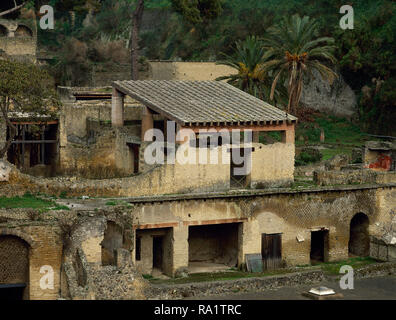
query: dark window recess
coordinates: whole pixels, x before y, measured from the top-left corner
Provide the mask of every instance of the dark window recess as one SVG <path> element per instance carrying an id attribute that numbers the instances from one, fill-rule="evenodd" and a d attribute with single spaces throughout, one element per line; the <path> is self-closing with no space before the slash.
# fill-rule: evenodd
<path id="1" fill-rule="evenodd" d="M 195 147 L 197 148 L 201 147 L 202 148 L 214 148 L 222 146 L 225 143 L 227 143 L 223 137 L 222 135 L 216 134 L 201 134 L 196 137 L 195 143 Z"/>
<path id="2" fill-rule="evenodd" d="M 325 262 L 327 261 L 328 251 L 328 230 L 320 230 L 316 231 L 312 231 L 311 234 L 311 245 L 310 258 L 312 262 Z"/>
<path id="3" fill-rule="evenodd" d="M 254 149 L 243 148 L 239 148 L 237 152 L 239 152 L 240 157 L 244 158 L 241 164 L 236 162 L 240 162 L 240 159 L 235 159 L 235 155 L 232 149 L 230 149 L 231 154 L 230 177 L 230 188 L 247 188 L 249 183 L 249 175 L 251 175 L 247 173 L 248 167 L 249 169 L 251 159 L 250 154 Z"/>
<path id="4" fill-rule="evenodd" d="M 137 237 L 136 240 L 135 256 L 135 260 L 138 261 L 142 260 L 141 259 L 141 238 L 139 237 Z"/>
<path id="5" fill-rule="evenodd" d="M 282 267 L 282 258 L 281 249 L 282 247 L 281 234 L 262 234 L 262 249 L 263 267 L 265 270 L 269 270 L 276 269 Z"/>
<path id="6" fill-rule="evenodd" d="M 162 236 L 160 237 L 154 237 L 153 240 L 153 268 L 158 268 L 156 269 L 162 270 L 163 262 L 163 238 Z"/>
<path id="7" fill-rule="evenodd" d="M 57 139 L 58 125 L 56 124 L 43 125 L 39 124 L 21 124 L 15 123 L 17 130 L 16 135 L 8 152 L 8 161 L 12 163 L 20 169 L 29 168 L 39 164 L 46 165 L 52 165 L 56 162 L 57 148 Z M 9 129 L 7 132 L 7 138 L 9 138 Z"/>

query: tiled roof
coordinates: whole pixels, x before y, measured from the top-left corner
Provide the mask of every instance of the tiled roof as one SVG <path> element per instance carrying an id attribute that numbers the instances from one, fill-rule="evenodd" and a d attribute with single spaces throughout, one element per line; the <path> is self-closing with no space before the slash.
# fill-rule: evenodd
<path id="1" fill-rule="evenodd" d="M 278 124 L 284 121 L 291 122 L 295 122 L 297 118 L 255 97 L 224 82 L 214 81 L 180 81 L 158 80 L 145 80 L 143 81 L 117 81 L 113 82 L 113 87 L 125 94 L 137 100 L 151 109 L 183 125 L 257 124 L 260 125 L 277 123 Z"/>

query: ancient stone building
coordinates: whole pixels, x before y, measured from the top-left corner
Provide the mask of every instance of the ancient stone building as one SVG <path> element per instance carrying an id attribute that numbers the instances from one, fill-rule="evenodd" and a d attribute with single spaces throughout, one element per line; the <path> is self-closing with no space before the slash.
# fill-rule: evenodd
<path id="1" fill-rule="evenodd" d="M 37 144 L 54 143 L 56 164 L 55 177 L 37 177 L 23 173 L 16 166 L 4 161 L 0 162 L 0 195 L 5 196 L 22 195 L 26 192 L 55 197 L 57 203 L 71 209 L 41 213 L 36 210 L 0 209 L 0 273 L 0 287 L 20 298 L 41 299 L 71 298 L 80 299 L 139 298 L 147 285 L 141 278 L 142 274 L 176 277 L 195 272 L 245 268 L 250 255 L 261 256 L 265 270 L 328 261 L 344 260 L 350 256 L 370 256 L 386 261 L 394 259 L 394 245 L 396 241 L 396 174 L 392 166 L 387 171 L 361 167 L 353 170 L 339 166 L 315 173 L 314 185 L 300 189 L 294 185 L 294 130 L 296 118 L 225 83 L 206 81 L 116 81 L 111 88 L 60 88 L 63 106 L 55 125 L 53 138 L 39 132 Z M 49 265 L 54 273 L 53 286 L 43 288 L 41 280 Z M 269 132 L 279 132 L 280 141 L 268 144 L 263 138 Z M 247 166 L 242 171 L 233 152 L 235 147 Z M 239 130 L 229 141 L 220 133 Z M 164 163 L 151 163 L 148 155 L 162 159 Z M 389 145 L 379 151 L 393 157 Z M 171 161 L 173 156 L 186 162 Z M 377 161 L 374 156 L 368 163 Z M 44 158 L 49 150 L 44 148 Z"/>

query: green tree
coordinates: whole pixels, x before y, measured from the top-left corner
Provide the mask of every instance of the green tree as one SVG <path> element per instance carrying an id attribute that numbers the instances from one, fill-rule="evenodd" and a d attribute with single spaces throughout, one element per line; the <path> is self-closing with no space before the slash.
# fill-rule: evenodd
<path id="1" fill-rule="evenodd" d="M 205 21 L 216 18 L 222 13 L 222 8 L 223 0 L 171 0 L 174 11 L 181 14 L 186 21 L 194 25 L 205 22 Z"/>
<path id="2" fill-rule="evenodd" d="M 312 70 L 317 70 L 323 78 L 327 80 L 331 84 L 337 76 L 335 72 L 325 64 L 329 62 L 335 64 L 336 60 L 333 54 L 335 48 L 334 43 L 334 39 L 330 37 L 318 37 L 318 31 L 319 27 L 318 23 L 307 16 L 302 18 L 298 15 L 293 15 L 292 17 L 283 19 L 279 24 L 268 29 L 268 35 L 264 39 L 264 44 L 268 61 L 263 64 L 264 68 L 269 71 L 275 71 L 270 98 L 273 99 L 277 82 L 284 82 L 287 77 L 288 101 L 287 111 L 295 114 L 301 97 L 304 74 L 312 75 Z"/>
<path id="3" fill-rule="evenodd" d="M 16 133 L 16 128 L 9 119 L 10 113 L 21 112 L 29 114 L 30 118 L 39 118 L 45 115 L 51 117 L 57 110 L 59 103 L 56 94 L 51 85 L 51 80 L 47 73 L 38 67 L 32 64 L 4 60 L 0 60 L 0 109 L 2 121 L 4 120 L 9 130 L 9 134 L 6 142 L 0 151 L 0 160 L 4 157 L 12 142 Z"/>
<path id="4" fill-rule="evenodd" d="M 263 67 L 263 65 L 266 61 L 265 49 L 264 49 L 261 41 L 254 36 L 250 36 L 245 41 L 237 41 L 235 51 L 233 56 L 224 54 L 226 60 L 219 61 L 218 64 L 229 66 L 237 70 L 238 73 L 217 78 L 218 81 L 225 80 L 230 84 L 261 99 L 268 99 L 272 81 L 271 76 Z M 281 92 L 277 90 L 276 92 L 277 100 L 281 99 Z"/>

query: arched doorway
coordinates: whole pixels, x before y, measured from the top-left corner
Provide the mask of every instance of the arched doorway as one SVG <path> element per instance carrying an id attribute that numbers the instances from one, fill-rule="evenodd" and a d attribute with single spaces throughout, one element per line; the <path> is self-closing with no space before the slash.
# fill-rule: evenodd
<path id="1" fill-rule="evenodd" d="M 2 235 L 0 238 L 0 300 L 14 300 L 29 299 L 29 294 L 28 286 L 29 282 L 29 245 L 19 237 L 11 235 Z"/>
<path id="2" fill-rule="evenodd" d="M 364 257 L 369 256 L 370 240 L 368 231 L 369 221 L 368 217 L 363 213 L 358 213 L 351 219 L 350 226 L 349 251 L 350 254 Z"/>

